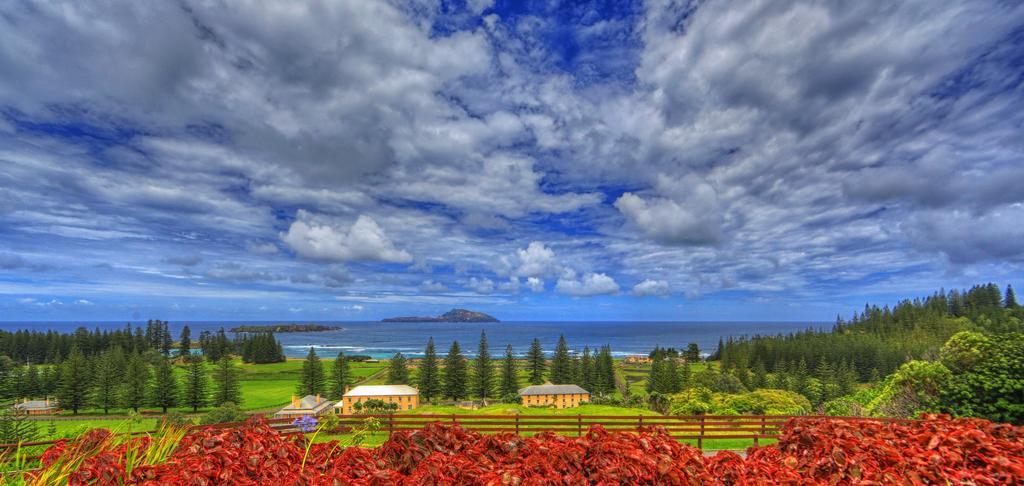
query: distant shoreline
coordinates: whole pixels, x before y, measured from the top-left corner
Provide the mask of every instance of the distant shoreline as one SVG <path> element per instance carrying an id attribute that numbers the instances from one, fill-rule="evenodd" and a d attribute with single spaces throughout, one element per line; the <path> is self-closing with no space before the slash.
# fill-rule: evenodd
<path id="1" fill-rule="evenodd" d="M 338 330 L 344 329 L 337 326 L 330 326 L 318 324 L 272 324 L 270 325 L 244 325 L 231 328 L 229 332 L 244 332 L 248 333 L 265 332 L 283 333 L 302 332 L 320 332 Z"/>

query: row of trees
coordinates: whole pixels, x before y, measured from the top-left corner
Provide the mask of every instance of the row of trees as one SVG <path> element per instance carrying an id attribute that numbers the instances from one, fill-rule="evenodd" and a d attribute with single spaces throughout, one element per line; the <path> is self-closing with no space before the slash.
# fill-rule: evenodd
<path id="1" fill-rule="evenodd" d="M 492 357 L 486 333 L 482 331 L 476 354 L 471 360 L 463 354 L 460 344 L 456 341 L 452 343 L 446 355 L 442 358 L 438 356 L 433 338 L 429 339 L 415 377 L 409 372 L 406 358 L 400 353 L 396 354 L 389 363 L 388 378 L 389 383 L 402 384 L 416 384 L 423 400 L 430 401 L 440 398 L 459 400 L 468 398 L 497 399 L 513 402 L 518 400 L 520 360 L 514 355 L 511 345 L 506 346 L 501 362 Z M 573 354 L 563 336 L 559 340 L 549 363 L 539 340 L 534 339 L 525 359 L 525 369 L 529 384 L 539 384 L 549 381 L 558 384 L 577 384 L 596 395 L 611 394 L 615 388 L 613 360 L 610 347 L 606 346 L 593 354 L 588 346 L 582 353 Z"/>
<path id="2" fill-rule="evenodd" d="M 306 358 L 303 363 L 296 392 L 300 396 L 321 394 L 333 400 L 338 400 L 355 381 L 349 366 L 349 357 L 340 351 L 331 366 L 329 377 L 325 372 L 323 364 L 313 347 L 310 347 Z"/>
<path id="3" fill-rule="evenodd" d="M 128 352 L 145 353 L 152 350 L 166 357 L 191 355 L 193 342 L 190 327 L 184 325 L 176 344 L 170 332 L 168 323 L 157 319 L 148 321 L 145 327 L 127 325 L 123 329 L 103 330 L 97 328 L 91 331 L 82 326 L 72 333 L 46 332 L 28 330 L 0 331 L 0 356 L 7 356 L 17 363 L 26 364 L 59 364 L 75 347 L 88 358 L 116 347 Z M 231 339 L 221 327 L 217 332 L 203 331 L 198 338 L 198 346 L 209 362 L 217 362 L 223 355 L 236 354 L 255 363 L 284 361 L 284 353 L 272 333 L 238 333 Z"/>
<path id="4" fill-rule="evenodd" d="M 433 338 L 428 339 L 423 358 L 419 362 L 415 375 L 410 370 L 408 359 L 399 352 L 390 360 L 387 372 L 388 384 L 416 384 L 422 399 L 427 402 L 442 398 L 457 400 L 470 398 L 518 401 L 520 359 L 515 356 L 511 347 L 507 345 L 501 360 L 492 357 L 485 332 L 482 332 L 476 355 L 471 360 L 464 355 L 459 342 L 453 342 L 444 358 L 439 356 Z M 577 384 L 597 395 L 610 395 L 615 389 L 613 360 L 610 347 L 606 346 L 594 353 L 586 347 L 581 354 L 572 354 L 565 339 L 561 337 L 549 363 L 538 339 L 534 341 L 526 358 L 526 373 L 531 384 L 540 384 L 546 380 L 559 384 Z M 349 369 L 349 358 L 339 352 L 328 377 L 314 348 L 310 348 L 303 365 L 297 389 L 299 395 L 323 394 L 332 399 L 339 399 L 354 381 Z"/>
<path id="5" fill-rule="evenodd" d="M 781 362 L 770 372 L 762 363 L 757 362 L 750 368 L 733 365 L 715 367 L 710 364 L 699 371 L 692 373 L 691 362 L 670 349 L 656 348 L 652 355 L 652 362 L 647 384 L 647 394 L 671 395 L 693 388 L 706 388 L 713 392 L 736 394 L 763 389 L 775 389 L 795 392 L 805 397 L 812 405 L 818 405 L 832 399 L 852 393 L 856 389 L 858 374 L 846 361 L 835 363 L 823 358 L 812 368 L 802 359 L 796 362 Z M 876 374 L 876 380 L 881 378 Z"/>
<path id="6" fill-rule="evenodd" d="M 831 331 L 808 330 L 794 334 L 733 339 L 721 342 L 711 359 L 721 360 L 723 368 L 753 368 L 758 362 L 771 371 L 802 360 L 810 365 L 826 361 L 835 367 L 844 362 L 856 372 L 859 381 L 867 381 L 891 373 L 909 359 L 919 359 L 935 352 L 956 332 L 966 329 L 975 329 L 988 333 L 1021 332 L 1024 310 L 1018 305 L 1013 288 L 1008 285 L 1004 294 L 995 284 L 976 285 L 969 290 L 939 291 L 924 299 L 903 300 L 894 307 L 869 305 L 848 320 L 839 317 Z"/>
<path id="7" fill-rule="evenodd" d="M 160 407 L 165 413 L 170 407 L 189 406 L 195 411 L 202 407 L 227 403 L 241 404 L 242 398 L 239 381 L 240 372 L 230 356 L 225 356 L 209 369 L 200 356 L 186 358 L 184 378 L 180 380 L 168 357 L 152 353 L 141 354 L 137 352 L 125 353 L 119 346 L 90 357 L 74 348 L 66 360 L 56 367 L 58 376 L 54 392 L 62 407 L 76 414 L 83 409 L 92 407 L 108 413 L 111 408 L 129 408 L 135 410 L 147 406 Z"/>

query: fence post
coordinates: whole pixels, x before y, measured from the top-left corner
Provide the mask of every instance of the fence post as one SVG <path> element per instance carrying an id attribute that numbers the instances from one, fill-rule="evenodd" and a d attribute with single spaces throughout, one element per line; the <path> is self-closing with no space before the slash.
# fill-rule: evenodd
<path id="1" fill-rule="evenodd" d="M 519 420 L 519 416 L 518 412 L 515 416 L 515 432 L 518 437 L 520 435 Z"/>
<path id="2" fill-rule="evenodd" d="M 641 414 L 642 415 L 638 415 L 638 419 L 637 428 L 638 432 L 643 426 L 643 415 Z"/>
<path id="3" fill-rule="evenodd" d="M 703 441 L 705 433 L 705 417 L 701 413 L 700 420 L 700 430 L 697 442 L 698 449 L 702 450 L 703 445 Z"/>
<path id="4" fill-rule="evenodd" d="M 755 434 L 755 436 L 753 440 L 755 448 L 759 446 L 759 435 L 764 433 L 764 416 L 761 416 L 760 419 L 761 426 L 761 430 L 759 434 Z"/>
<path id="5" fill-rule="evenodd" d="M 394 429 L 394 415 L 389 413 L 388 418 L 388 434 L 389 438 L 393 435 Z"/>
<path id="6" fill-rule="evenodd" d="M 580 437 L 582 436 L 582 415 L 578 413 L 577 417 L 578 421 L 578 432 L 577 436 Z"/>

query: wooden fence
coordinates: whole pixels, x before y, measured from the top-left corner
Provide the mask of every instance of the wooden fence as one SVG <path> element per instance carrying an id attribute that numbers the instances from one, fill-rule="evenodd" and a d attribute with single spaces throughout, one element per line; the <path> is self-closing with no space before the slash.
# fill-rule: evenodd
<path id="1" fill-rule="evenodd" d="M 674 439 L 696 441 L 696 446 L 702 449 L 706 440 L 727 439 L 748 439 L 758 446 L 762 440 L 778 438 L 780 427 L 792 418 L 825 418 L 830 420 L 904 422 L 909 420 L 885 418 L 773 415 L 636 415 L 630 416 L 608 415 L 457 415 L 424 414 L 420 415 L 389 414 L 385 415 L 335 415 L 337 426 L 332 433 L 347 433 L 360 426 L 369 418 L 379 419 L 383 431 L 389 434 L 403 430 L 418 430 L 431 423 L 457 424 L 464 428 L 486 434 L 507 432 L 522 435 L 531 435 L 546 431 L 573 436 L 583 436 L 592 425 L 599 425 L 610 431 L 634 431 L 649 427 L 663 427 Z M 54 444 L 55 440 L 0 445 L 0 455 L 17 448 L 42 447 Z M 292 418 L 273 418 L 266 421 L 286 434 L 303 433 L 292 427 Z M 225 428 L 239 426 L 239 422 L 194 427 Z M 138 431 L 131 435 L 151 434 L 156 431 Z"/>
<path id="2" fill-rule="evenodd" d="M 508 415 L 434 414 L 412 415 L 397 414 L 393 415 L 336 415 L 338 426 L 333 432 L 346 433 L 359 426 L 368 418 L 373 417 L 380 421 L 384 432 L 390 434 L 396 431 L 420 429 L 431 423 L 457 424 L 463 428 L 482 433 L 514 433 L 518 435 L 531 435 L 542 432 L 554 432 L 564 435 L 581 436 L 587 432 L 592 425 L 599 425 L 610 431 L 635 431 L 650 427 L 662 427 L 676 440 L 695 441 L 698 448 L 703 448 L 706 440 L 733 439 L 744 439 L 752 441 L 755 446 L 765 439 L 777 439 L 782 425 L 796 416 L 784 415 L 634 415 L 630 416 L 612 415 L 528 415 L 512 414 Z M 808 416 L 798 416 L 802 418 L 821 418 L 852 421 L 864 421 L 868 420 L 894 422 L 903 420 L 886 418 Z M 285 430 L 291 419 L 273 419 L 271 423 L 282 424 Z M 301 433 L 296 430 L 286 430 L 291 433 Z"/>

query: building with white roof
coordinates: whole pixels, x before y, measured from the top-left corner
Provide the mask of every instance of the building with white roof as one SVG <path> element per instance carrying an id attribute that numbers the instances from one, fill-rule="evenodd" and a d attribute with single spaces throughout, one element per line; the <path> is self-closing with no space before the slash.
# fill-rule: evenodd
<path id="1" fill-rule="evenodd" d="M 328 412 L 331 408 L 331 402 L 318 394 L 316 395 L 308 395 L 300 399 L 293 395 L 291 403 L 274 414 L 274 418 L 281 418 L 311 416 L 318 416 Z"/>
<path id="2" fill-rule="evenodd" d="M 395 403 L 400 411 L 412 410 L 418 406 L 419 393 L 417 389 L 407 385 L 363 385 L 353 388 L 344 394 L 341 401 L 334 405 L 336 413 L 350 415 L 355 413 L 355 404 L 365 402 L 369 400 L 379 400 L 386 404 Z"/>

